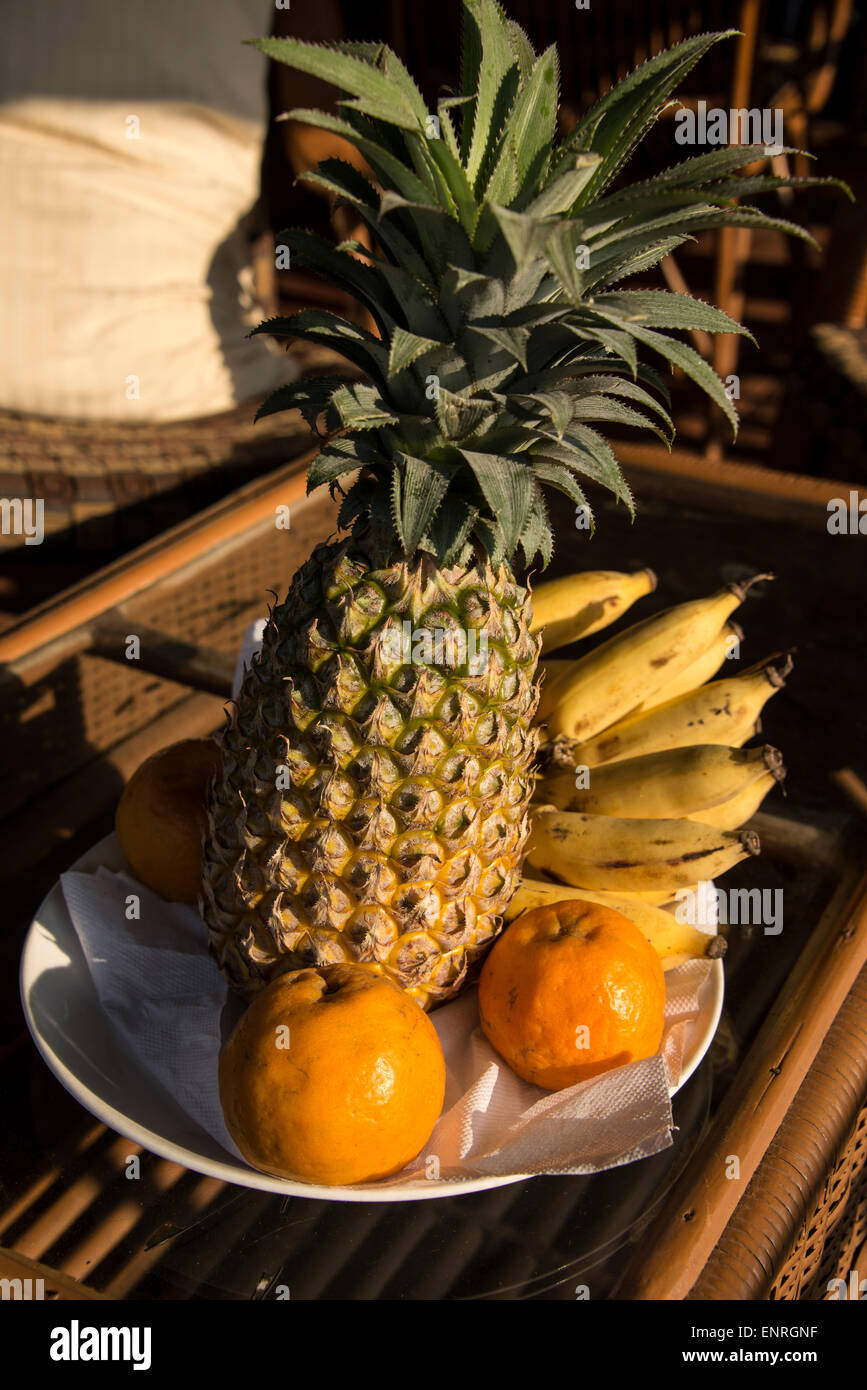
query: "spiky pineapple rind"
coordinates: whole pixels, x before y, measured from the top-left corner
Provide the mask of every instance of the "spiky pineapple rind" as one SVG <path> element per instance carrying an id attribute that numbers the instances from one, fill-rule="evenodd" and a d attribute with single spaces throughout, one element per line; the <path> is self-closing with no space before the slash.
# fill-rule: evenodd
<path id="1" fill-rule="evenodd" d="M 248 670 L 222 749 L 222 770 L 211 792 L 201 908 L 217 961 L 234 988 L 249 996 L 283 971 L 347 960 L 373 963 L 429 1008 L 461 991 L 480 956 L 501 928 L 502 914 L 516 885 L 527 832 L 537 734 L 532 725 L 538 698 L 534 678 L 540 640 L 529 634 L 529 597 L 504 567 L 495 573 L 486 561 L 440 570 L 430 556 L 383 565 L 367 546 L 348 540 L 318 548 L 296 576 L 286 601 L 271 612 L 261 653 Z M 471 632 L 478 638 L 475 669 L 470 661 Z"/>

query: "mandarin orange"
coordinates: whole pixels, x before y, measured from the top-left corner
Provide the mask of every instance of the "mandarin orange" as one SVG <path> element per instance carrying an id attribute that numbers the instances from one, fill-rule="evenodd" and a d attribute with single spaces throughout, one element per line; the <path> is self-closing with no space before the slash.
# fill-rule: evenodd
<path id="1" fill-rule="evenodd" d="M 337 964 L 283 974 L 257 995 L 237 1025 L 221 1055 L 219 1070 L 220 1096 L 227 1128 L 244 1156 L 254 1166 L 276 1175 L 324 1185 L 348 1185 L 371 1181 L 396 1173 L 420 1153 L 440 1116 L 445 1091 L 445 1064 L 439 1039 L 431 1021 L 418 1004 L 370 964 Z"/>
<path id="2" fill-rule="evenodd" d="M 482 1030 L 493 1046 L 520 1077 L 548 1090 L 560 1090 L 617 1066 L 657 1053 L 664 1029 L 665 981 L 659 957 L 637 927 L 622 914 L 604 906 L 577 898 L 536 907 L 517 918 L 497 940 L 484 962 L 479 985 L 479 1007 Z"/>
<path id="3" fill-rule="evenodd" d="M 211 779 L 221 764 L 220 748 L 212 739 L 187 739 L 166 747 L 144 761 L 125 786 L 116 814 L 115 828 L 121 847 L 134 874 L 140 881 L 170 901 L 196 903 L 202 876 L 202 837 L 206 824 L 207 792 Z"/>

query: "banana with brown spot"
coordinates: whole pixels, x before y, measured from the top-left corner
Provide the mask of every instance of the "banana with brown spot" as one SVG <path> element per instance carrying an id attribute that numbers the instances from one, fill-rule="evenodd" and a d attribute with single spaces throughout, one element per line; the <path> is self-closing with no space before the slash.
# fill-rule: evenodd
<path id="1" fill-rule="evenodd" d="M 533 815 L 527 858 L 529 866 L 553 875 L 572 886 L 611 891 L 644 891 L 667 888 L 674 890 L 690 886 L 698 880 L 715 879 L 737 863 L 761 850 L 758 835 L 749 831 L 723 831 L 690 819 L 644 819 L 589 815 L 545 809 Z"/>
<path id="2" fill-rule="evenodd" d="M 760 714 L 767 701 L 783 687 L 792 667 L 791 656 L 776 653 L 739 675 L 728 676 L 668 701 L 648 711 L 632 714 L 606 728 L 590 740 L 570 746 L 569 755 L 575 766 L 586 765 L 591 767 L 626 758 L 686 745 L 713 744 L 740 747 L 757 732 Z"/>
<path id="3" fill-rule="evenodd" d="M 709 744 L 673 748 L 624 759 L 586 771 L 578 780 L 573 772 L 542 776 L 536 788 L 536 798 L 564 810 L 598 815 L 657 819 L 686 817 L 735 800 L 768 772 L 780 779 L 785 775 L 780 753 L 768 745 L 747 749 Z"/>
<path id="4" fill-rule="evenodd" d="M 739 647 L 744 640 L 744 631 L 738 623 L 730 618 L 706 650 L 677 677 L 668 682 L 653 695 L 644 700 L 632 713 L 649 710 L 660 704 L 696 689 L 712 678 Z"/>
<path id="5" fill-rule="evenodd" d="M 746 788 L 737 796 L 718 805 L 700 812 L 690 814 L 690 819 L 724 830 L 732 830 L 744 825 L 756 814 L 768 793 L 783 782 L 784 771 L 770 770 Z"/>
<path id="6" fill-rule="evenodd" d="M 730 583 L 708 597 L 683 603 L 628 628 L 581 659 L 568 677 L 556 683 L 556 704 L 547 720 L 549 738 L 562 735 L 585 742 L 625 716 L 675 678 L 679 677 L 712 642 L 734 609 L 742 603 L 754 583 L 772 576 L 760 575 L 743 584 Z"/>
<path id="7" fill-rule="evenodd" d="M 744 639 L 743 629 L 733 620 L 729 620 L 704 652 L 677 677 L 668 682 L 653 695 L 644 700 L 632 713 L 643 711 L 695 689 L 711 678 Z M 540 662 L 539 668 L 545 676 L 536 718 L 538 722 L 546 720 L 558 701 L 558 688 L 578 664 L 577 659 L 549 658 Z"/>
<path id="8" fill-rule="evenodd" d="M 645 569 L 629 573 L 596 570 L 570 575 L 542 583 L 532 594 L 533 614 L 530 633 L 542 632 L 543 651 L 550 651 L 587 636 L 608 626 L 615 621 L 640 598 L 654 590 L 657 582 L 653 570 Z"/>

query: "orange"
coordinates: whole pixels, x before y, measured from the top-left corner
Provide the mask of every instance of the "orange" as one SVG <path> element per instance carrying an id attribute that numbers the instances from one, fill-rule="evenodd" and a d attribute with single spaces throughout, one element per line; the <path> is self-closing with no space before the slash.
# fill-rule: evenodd
<path id="1" fill-rule="evenodd" d="M 148 758 L 134 773 L 124 790 L 117 810 L 115 826 L 119 841 L 133 874 L 144 884 L 171 901 L 196 903 L 201 881 L 202 836 L 206 823 L 207 792 L 212 777 L 220 766 L 220 750 L 212 739 L 190 739 L 173 744 Z"/>
<path id="2" fill-rule="evenodd" d="M 365 1183 L 397 1172 L 420 1153 L 440 1115 L 445 1091 L 445 1063 L 436 1030 L 419 1005 L 370 965 L 338 964 L 288 973 L 276 978 L 257 996 L 235 1028 L 221 1056 L 219 1070 L 220 1096 L 227 1128 L 246 1159 L 256 1167 L 282 1177 L 328 1185 Z"/>
<path id="3" fill-rule="evenodd" d="M 525 912 L 498 938 L 485 961 L 478 986 L 481 1026 L 490 1043 L 521 1078 L 551 1091 L 563 1089 L 615 1067 L 657 1053 L 662 1038 L 665 997 L 664 975 L 659 957 L 637 927 L 622 914 L 610 908 L 576 898 L 546 905 Z"/>

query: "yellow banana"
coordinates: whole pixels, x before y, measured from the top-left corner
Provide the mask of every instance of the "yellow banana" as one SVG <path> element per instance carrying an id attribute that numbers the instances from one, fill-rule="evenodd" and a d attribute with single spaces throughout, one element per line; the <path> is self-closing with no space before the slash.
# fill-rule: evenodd
<path id="1" fill-rule="evenodd" d="M 524 878 L 513 896 L 504 915 L 506 922 L 511 922 L 524 912 L 549 903 L 581 898 L 619 911 L 636 925 L 656 951 L 665 967 L 678 964 L 686 957 L 718 958 L 725 954 L 726 943 L 723 937 L 710 935 L 687 923 L 680 923 L 673 913 L 668 913 L 631 896 L 583 889 Z"/>
<path id="2" fill-rule="evenodd" d="M 615 895 L 625 902 L 634 900 L 639 903 L 644 903 L 656 908 L 673 909 L 677 904 L 679 894 L 685 891 L 700 896 L 702 886 L 697 881 L 687 885 L 656 890 L 635 891 L 617 890 Z"/>
<path id="3" fill-rule="evenodd" d="M 681 675 L 714 639 L 733 610 L 744 600 L 751 584 L 770 576 L 757 576 L 747 584 L 730 584 L 708 597 L 682 604 L 632 626 L 601 645 L 578 662 L 570 675 L 556 683 L 556 704 L 547 720 L 549 738 L 561 735 L 586 742 L 660 690 L 669 681 Z"/>
<path id="4" fill-rule="evenodd" d="M 607 571 L 587 571 L 542 583 L 532 594 L 533 614 L 530 632 L 543 632 L 543 651 L 547 652 L 589 635 L 609 625 L 622 615 L 635 601 L 656 588 L 656 576 L 652 570 L 646 569 L 630 573 Z"/>
<path id="5" fill-rule="evenodd" d="M 629 715 L 588 741 L 571 747 L 569 752 L 576 766 L 585 764 L 591 767 L 617 760 L 686 745 L 703 744 L 723 744 L 730 747 L 739 747 L 756 733 L 760 713 L 767 700 L 783 686 L 792 666 L 791 657 L 777 653 L 741 674 L 728 676 L 668 701 L 650 710 Z"/>
<path id="6" fill-rule="evenodd" d="M 571 670 L 575 664 L 575 659 L 549 657 L 539 661 L 538 666 L 539 671 L 545 674 L 546 683 L 552 683 L 561 676 Z"/>
<path id="7" fill-rule="evenodd" d="M 635 898 L 655 906 L 661 906 L 670 902 L 677 890 L 669 888 L 665 889 L 636 892 L 621 890 L 620 895 L 625 899 Z M 689 884 L 690 890 L 697 890 L 698 884 Z"/>
<path id="8" fill-rule="evenodd" d="M 655 906 L 661 906 L 670 902 L 677 890 L 670 888 L 656 890 L 636 891 L 618 890 L 616 895 L 624 900 L 635 900 Z M 560 886 L 554 879 L 534 878 L 534 882 L 546 882 L 553 886 Z M 691 890 L 698 890 L 698 883 L 689 885 Z M 535 874 L 541 874 L 542 871 L 536 870 Z"/>
<path id="9" fill-rule="evenodd" d="M 661 689 L 630 713 L 647 710 L 695 689 L 715 675 L 737 645 L 744 640 L 743 630 L 734 620 L 729 620 L 706 650 L 677 677 L 664 685 Z"/>
<path id="10" fill-rule="evenodd" d="M 617 892 L 689 887 L 696 881 L 716 878 L 749 855 L 759 853 L 759 837 L 750 831 L 721 831 L 691 819 L 658 820 L 601 816 L 546 810 L 534 815 L 526 860 L 532 867 L 554 875 L 571 886 Z"/>
<path id="11" fill-rule="evenodd" d="M 632 714 L 652 708 L 683 693 L 691 691 L 711 678 L 731 653 L 732 645 L 744 641 L 743 629 L 734 620 L 729 620 L 704 652 L 677 677 L 670 681 L 630 712 Z M 559 701 L 559 693 L 566 676 L 575 670 L 579 660 L 549 658 L 539 663 L 539 669 L 544 675 L 536 718 L 537 723 L 547 720 Z"/>
<path id="12" fill-rule="evenodd" d="M 757 811 L 768 792 L 781 782 L 785 771 L 781 768 L 766 772 L 733 798 L 700 812 L 690 813 L 688 818 L 724 830 L 733 830 L 745 824 Z"/>
<path id="13" fill-rule="evenodd" d="M 541 691 L 539 703 L 535 718 L 537 723 L 547 719 L 557 702 L 556 689 L 560 682 L 571 673 L 577 663 L 573 660 L 549 658 L 540 661 L 538 667 L 539 671 L 544 677 L 541 683 Z"/>
<path id="14" fill-rule="evenodd" d="M 578 773 L 562 773 L 542 777 L 536 788 L 537 799 L 563 810 L 595 815 L 659 819 L 684 817 L 735 799 L 766 772 L 782 769 L 781 754 L 769 746 L 746 749 L 710 744 L 676 747 L 617 761 Z"/>

